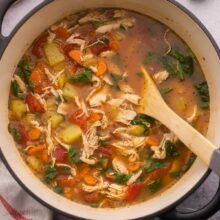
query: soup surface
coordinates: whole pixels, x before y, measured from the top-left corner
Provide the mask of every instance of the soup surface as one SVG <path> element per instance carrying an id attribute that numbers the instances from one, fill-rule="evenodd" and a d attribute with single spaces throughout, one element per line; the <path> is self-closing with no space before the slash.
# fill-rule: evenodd
<path id="1" fill-rule="evenodd" d="M 175 135 L 164 126 L 152 118 L 139 112 L 140 102 L 143 92 L 144 78 L 140 66 L 144 66 L 151 75 L 165 100 L 172 109 L 202 133 L 206 133 L 209 117 L 209 95 L 206 81 L 199 65 L 189 47 L 173 32 L 164 25 L 150 18 L 134 12 L 118 9 L 98 9 L 94 11 L 87 11 L 72 15 L 52 26 L 38 37 L 24 55 L 13 76 L 9 100 L 9 131 L 12 135 L 23 158 L 36 175 L 53 190 L 71 200 L 95 207 L 118 207 L 128 205 L 146 200 L 177 181 L 190 167 L 195 159 L 194 155 L 181 143 Z"/>

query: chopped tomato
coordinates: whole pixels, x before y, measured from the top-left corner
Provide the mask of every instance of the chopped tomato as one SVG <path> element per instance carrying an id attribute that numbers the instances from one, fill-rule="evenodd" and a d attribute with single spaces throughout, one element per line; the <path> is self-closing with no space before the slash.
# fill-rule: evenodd
<path id="1" fill-rule="evenodd" d="M 38 58 L 42 58 L 44 54 L 43 48 L 43 44 L 47 42 L 48 33 L 45 33 L 39 37 L 35 42 L 32 48 L 32 54 Z"/>
<path id="2" fill-rule="evenodd" d="M 64 46 L 63 50 L 66 55 L 69 56 L 69 54 L 68 54 L 70 51 L 75 49 L 76 48 L 74 44 L 69 44 L 65 46 Z"/>
<path id="3" fill-rule="evenodd" d="M 70 121 L 78 125 L 83 129 L 86 129 L 87 123 L 86 118 L 84 116 L 80 116 L 82 113 L 83 112 L 82 109 L 78 109 L 78 110 L 71 114 L 69 118 Z"/>
<path id="4" fill-rule="evenodd" d="M 109 43 L 99 44 L 98 43 L 94 45 L 91 47 L 92 54 L 93 53 L 96 55 L 98 55 L 102 52 L 106 51 L 110 49 Z M 97 40 L 97 39 L 94 40 L 89 43 L 92 44 L 98 41 Z"/>
<path id="5" fill-rule="evenodd" d="M 29 94 L 26 96 L 26 100 L 25 100 L 31 113 L 37 112 L 42 113 L 46 112 L 45 111 L 43 106 L 42 105 L 33 95 Z"/>
<path id="6" fill-rule="evenodd" d="M 94 193 L 85 194 L 84 196 L 84 200 L 89 203 L 95 203 L 99 202 L 101 198 L 100 199 L 100 194 L 97 192 L 92 192 Z"/>
<path id="7" fill-rule="evenodd" d="M 35 86 L 34 92 L 39 93 L 43 93 L 43 84 L 45 81 L 43 73 L 43 71 L 38 67 L 34 69 L 31 74 L 30 79 L 31 81 Z"/>
<path id="8" fill-rule="evenodd" d="M 126 192 L 126 196 L 125 197 L 127 201 L 131 202 L 137 199 L 137 198 L 140 194 L 142 189 L 142 184 L 140 183 L 134 183 L 130 185 L 129 185 Z"/>
<path id="9" fill-rule="evenodd" d="M 100 148 L 99 146 L 99 151 L 102 155 L 107 157 L 111 157 L 113 153 L 113 150 L 111 146 L 104 146 L 106 147 L 102 146 Z"/>
<path id="10" fill-rule="evenodd" d="M 55 158 L 57 163 L 66 163 L 68 159 L 68 154 L 67 150 L 59 146 L 57 147 L 56 147 L 53 153 L 53 155 Z"/>
<path id="11" fill-rule="evenodd" d="M 19 131 L 21 135 L 22 139 L 22 144 L 23 142 L 25 146 L 29 140 L 28 132 L 27 132 L 26 128 L 22 125 L 19 126 Z"/>
<path id="12" fill-rule="evenodd" d="M 160 169 L 154 171 L 149 174 L 149 179 L 152 180 L 156 180 L 161 177 L 167 174 L 169 171 L 171 167 L 171 164 L 169 164 L 166 168 Z"/>
<path id="13" fill-rule="evenodd" d="M 70 176 L 66 174 L 59 174 L 56 179 L 58 184 L 59 185 L 63 187 L 74 187 L 76 184 L 76 180 L 74 178 L 70 178 Z"/>
<path id="14" fill-rule="evenodd" d="M 67 39 L 70 35 L 70 33 L 63 27 L 58 27 L 55 31 L 54 29 L 54 33 L 55 33 L 57 38 L 63 39 Z"/>

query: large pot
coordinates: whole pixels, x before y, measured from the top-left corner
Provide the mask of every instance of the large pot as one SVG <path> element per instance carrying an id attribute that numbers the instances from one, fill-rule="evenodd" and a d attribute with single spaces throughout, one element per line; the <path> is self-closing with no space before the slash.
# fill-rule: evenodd
<path id="1" fill-rule="evenodd" d="M 46 186 L 35 176 L 22 159 L 17 149 L 11 136 L 8 132 L 8 98 L 11 78 L 14 71 L 25 50 L 30 46 L 33 41 L 43 30 L 47 29 L 50 25 L 68 15 L 78 11 L 90 8 L 107 7 L 118 7 L 133 10 L 148 15 L 165 24 L 177 33 L 190 47 L 195 54 L 201 66 L 207 80 L 210 91 L 211 102 L 210 105 L 210 120 L 207 137 L 216 145 L 220 145 L 220 135 L 217 134 L 220 129 L 220 79 L 219 74 L 220 68 L 219 51 L 214 41 L 210 35 L 200 22 L 188 11 L 174 1 L 160 0 L 100 0 L 47 0 L 29 13 L 8 37 L 1 36 L 0 43 L 0 86 L 1 90 L 0 109 L 0 137 L 1 155 L 7 167 L 15 178 L 33 197 L 52 208 L 70 216 L 74 216 L 89 219 L 132 219 L 144 217 L 150 217 L 161 214 L 173 207 L 195 189 L 208 174 L 208 168 L 198 158 L 189 171 L 174 185 L 151 200 L 127 208 L 105 209 L 96 209 L 70 201 L 55 193 Z M 182 219 L 188 218 L 190 219 L 202 217 L 203 218 L 207 217 L 211 212 L 215 211 L 220 199 L 219 191 L 210 204 L 203 209 L 195 213 L 186 215 L 180 213 L 174 212 L 167 218 Z M 5 11 L 13 1 L 11 0 L 0 0 L 0 19 L 2 20 Z"/>

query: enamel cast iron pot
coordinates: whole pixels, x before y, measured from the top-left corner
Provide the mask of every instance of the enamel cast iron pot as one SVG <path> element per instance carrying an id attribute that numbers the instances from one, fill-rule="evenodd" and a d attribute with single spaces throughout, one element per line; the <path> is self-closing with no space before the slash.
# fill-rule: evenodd
<path id="1" fill-rule="evenodd" d="M 177 212 L 174 207 L 178 204 L 187 196 L 201 184 L 210 172 L 206 166 L 197 158 L 195 162 L 188 172 L 174 185 L 149 201 L 123 208 L 107 209 L 97 209 L 89 207 L 70 201 L 48 189 L 30 170 L 21 157 L 8 130 L 8 100 L 11 78 L 14 71 L 25 50 L 29 47 L 37 36 L 55 22 L 75 12 L 90 8 L 109 7 L 116 7 L 133 10 L 148 15 L 165 24 L 177 33 L 190 47 L 199 61 L 208 83 L 211 98 L 210 109 L 211 111 L 207 137 L 218 147 L 220 144 L 220 80 L 219 74 L 220 68 L 220 52 L 211 36 L 200 22 L 188 11 L 176 2 L 171 0 L 91 0 L 46 0 L 26 15 L 8 37 L 0 35 L 0 86 L 1 92 L 0 107 L 0 147 L 1 157 L 10 172 L 20 185 L 36 199 L 48 207 L 71 217 L 78 217 L 84 219 L 98 219 L 102 220 L 119 219 L 134 219 L 143 218 L 145 219 L 161 215 L 165 219 L 204 219 L 216 212 L 220 203 L 220 188 L 210 203 L 203 208 L 197 211 L 189 213 L 185 213 Z M 0 22 L 2 22 L 5 13 L 10 6 L 15 1 L 11 0 L 0 0 Z"/>

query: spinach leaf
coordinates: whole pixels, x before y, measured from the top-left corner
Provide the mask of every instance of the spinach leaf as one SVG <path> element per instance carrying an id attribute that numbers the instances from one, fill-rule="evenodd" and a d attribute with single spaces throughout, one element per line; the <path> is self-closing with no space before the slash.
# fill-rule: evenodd
<path id="1" fill-rule="evenodd" d="M 150 127 L 151 127 L 155 120 L 155 119 L 147 115 L 139 113 L 131 122 L 131 125 L 142 125 L 146 128 L 145 129 L 144 135 L 146 136 L 149 135 L 150 131 Z"/>
<path id="2" fill-rule="evenodd" d="M 23 139 L 22 136 L 22 135 L 19 129 L 18 128 L 14 128 L 10 127 L 10 124 L 8 129 L 9 131 L 12 135 L 14 139 L 17 143 L 21 143 Z"/>
<path id="3" fill-rule="evenodd" d="M 78 164 L 82 162 L 80 159 L 80 153 L 78 148 L 73 146 L 69 149 L 68 154 L 68 158 L 69 162 L 74 164 Z"/>
<path id="4" fill-rule="evenodd" d="M 162 184 L 162 183 L 161 179 L 158 179 L 152 183 L 148 185 L 148 188 L 151 193 L 156 193 L 154 192 L 158 191 Z"/>
<path id="5" fill-rule="evenodd" d="M 130 179 L 131 175 L 127 175 L 119 173 L 117 173 L 115 174 L 116 180 L 115 179 L 116 183 L 123 185 L 126 184 L 129 179 Z"/>
<path id="6" fill-rule="evenodd" d="M 29 64 L 27 60 L 23 59 L 19 64 L 18 67 L 20 68 L 20 72 L 19 74 L 26 84 L 29 90 L 33 91 L 35 88 L 36 87 L 34 83 L 31 82 L 30 78 L 31 74 L 31 70 Z"/>
<path id="7" fill-rule="evenodd" d="M 24 95 L 21 90 L 16 80 L 14 80 L 11 85 L 12 92 L 14 96 L 19 98 L 22 99 L 24 98 Z"/>
<path id="8" fill-rule="evenodd" d="M 188 161 L 187 162 L 183 167 L 183 172 L 186 172 L 191 166 L 195 160 L 196 159 L 196 155 L 192 154 Z"/>
<path id="9" fill-rule="evenodd" d="M 176 157 L 180 155 L 181 154 L 177 151 L 176 146 L 174 143 L 168 140 L 165 142 L 165 146 L 166 154 L 168 157 Z"/>
<path id="10" fill-rule="evenodd" d="M 157 56 L 154 52 L 148 52 L 143 61 L 144 64 L 147 65 L 152 62 L 156 60 Z"/>
<path id="11" fill-rule="evenodd" d="M 44 179 L 45 182 L 49 184 L 49 183 L 57 177 L 58 173 L 55 167 L 47 166 L 49 167 L 46 167 Z"/>
<path id="12" fill-rule="evenodd" d="M 200 97 L 201 102 L 200 107 L 206 109 L 209 107 L 209 103 L 210 99 L 208 87 L 207 82 L 203 81 L 205 82 L 202 82 L 195 86 L 197 90 Z"/>
<path id="13" fill-rule="evenodd" d="M 99 46 L 105 45 L 110 43 L 109 39 L 105 37 L 101 37 L 103 38 L 100 38 L 96 44 L 94 45 Z"/>
<path id="14" fill-rule="evenodd" d="M 122 79 L 123 81 L 123 77 L 121 75 L 113 74 L 115 73 L 110 73 L 111 81 L 112 79 L 113 86 L 116 90 L 120 90 L 119 83 Z"/>
<path id="15" fill-rule="evenodd" d="M 55 186 L 54 191 L 59 194 L 62 194 L 63 192 L 62 187 L 58 186 Z"/>
<path id="16" fill-rule="evenodd" d="M 93 73 L 91 69 L 86 68 L 86 69 L 81 72 L 81 73 L 74 75 L 71 77 L 70 76 L 70 80 L 74 82 L 75 83 L 82 83 L 80 84 L 88 83 L 92 82 L 92 77 Z"/>
<path id="17" fill-rule="evenodd" d="M 175 178 L 179 178 L 181 176 L 181 172 L 179 171 L 174 171 L 170 173 L 169 174 L 169 175 Z"/>
<path id="18" fill-rule="evenodd" d="M 146 172 L 148 173 L 152 172 L 156 170 L 162 169 L 167 167 L 168 165 L 166 162 L 151 160 L 145 167 Z"/>

